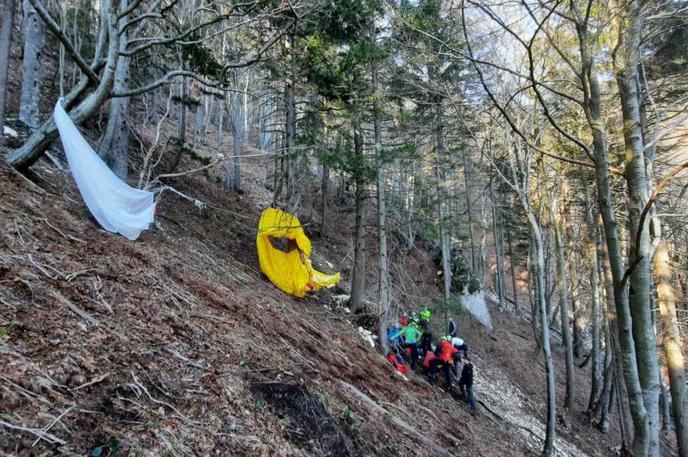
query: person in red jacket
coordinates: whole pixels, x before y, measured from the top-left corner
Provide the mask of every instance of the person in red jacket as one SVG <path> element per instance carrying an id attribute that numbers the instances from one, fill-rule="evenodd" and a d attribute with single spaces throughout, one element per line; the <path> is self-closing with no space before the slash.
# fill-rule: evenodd
<path id="1" fill-rule="evenodd" d="M 433 351 L 428 351 L 425 355 L 422 364 L 425 370 L 430 371 L 430 365 L 437 357 Z"/>
<path id="2" fill-rule="evenodd" d="M 408 372 L 408 366 L 403 363 L 404 362 L 400 360 L 398 356 L 391 352 L 389 352 L 387 358 L 389 362 L 393 365 L 396 370 L 403 374 L 407 374 Z"/>
<path id="3" fill-rule="evenodd" d="M 435 352 L 436 358 L 430 362 L 430 378 L 433 379 L 437 376 L 437 367 L 441 365 L 443 369 L 445 380 L 445 387 L 450 390 L 452 386 L 451 379 L 451 366 L 453 362 L 454 354 L 459 351 L 451 344 L 451 337 L 444 337 L 442 341 L 437 346 Z"/>

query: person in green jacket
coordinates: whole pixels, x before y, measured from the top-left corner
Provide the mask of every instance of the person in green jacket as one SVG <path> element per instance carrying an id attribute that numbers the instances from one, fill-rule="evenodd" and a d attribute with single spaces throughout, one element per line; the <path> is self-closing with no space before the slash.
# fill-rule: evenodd
<path id="1" fill-rule="evenodd" d="M 411 367 L 414 368 L 419 357 L 418 346 L 419 341 L 422 335 L 422 332 L 419 327 L 417 323 L 412 321 L 407 326 L 402 329 L 400 333 L 404 340 L 404 349 L 410 349 L 411 352 L 410 357 Z"/>
<path id="2" fill-rule="evenodd" d="M 420 330 L 421 328 L 422 336 L 420 341 L 420 345 L 423 352 L 423 357 L 427 352 L 433 350 L 431 349 L 432 343 L 432 332 L 430 320 L 431 318 L 431 312 L 426 305 L 421 311 L 420 310 L 418 323 Z"/>

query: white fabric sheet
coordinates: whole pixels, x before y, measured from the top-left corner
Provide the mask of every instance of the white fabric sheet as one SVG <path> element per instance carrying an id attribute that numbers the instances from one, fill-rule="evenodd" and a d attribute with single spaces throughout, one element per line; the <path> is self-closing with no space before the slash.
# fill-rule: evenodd
<path id="1" fill-rule="evenodd" d="M 483 291 L 480 291 L 474 294 L 465 293 L 460 296 L 461 303 L 465 309 L 469 311 L 482 325 L 491 330 L 492 330 L 492 324 L 490 315 Z"/>
<path id="2" fill-rule="evenodd" d="M 80 133 L 69 116 L 62 107 L 62 100 L 59 99 L 54 110 L 54 120 L 58 129 L 71 172 L 86 204 L 91 213 L 104 229 L 114 233 L 119 233 L 131 240 L 137 239 L 142 231 L 147 229 L 154 219 L 155 204 L 153 193 L 131 187 L 116 176 L 90 146 Z"/>

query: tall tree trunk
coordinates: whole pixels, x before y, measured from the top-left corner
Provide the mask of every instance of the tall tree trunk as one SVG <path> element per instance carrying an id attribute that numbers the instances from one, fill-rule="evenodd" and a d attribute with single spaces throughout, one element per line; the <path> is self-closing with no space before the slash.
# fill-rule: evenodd
<path id="1" fill-rule="evenodd" d="M 555 215 L 555 225 L 554 229 L 557 254 L 557 272 L 560 294 L 560 310 L 562 334 L 565 355 L 566 367 L 566 390 L 563 409 L 561 416 L 564 426 L 569 429 L 571 422 L 571 416 L 574 404 L 575 382 L 574 364 L 569 305 L 565 250 L 562 235 L 561 219 L 559 215 Z"/>
<path id="2" fill-rule="evenodd" d="M 512 242 L 511 234 L 511 230 L 507 230 L 507 244 L 509 251 L 509 260 L 510 264 L 513 295 L 514 307 L 514 311 L 518 316 L 519 310 L 518 296 L 517 281 L 518 274 L 517 267 L 517 262 L 515 258 L 515 251 Z"/>
<path id="3" fill-rule="evenodd" d="M 209 127 L 212 123 L 214 110 L 214 105 L 215 95 L 208 95 L 206 98 L 206 104 L 207 102 L 206 110 L 205 121 L 202 128 L 201 136 L 201 140 L 204 144 L 206 142 L 207 132 Z"/>
<path id="4" fill-rule="evenodd" d="M 501 220 L 494 193 L 492 180 L 491 179 L 489 184 L 490 190 L 490 197 L 492 209 L 493 235 L 496 258 L 496 283 L 495 287 L 498 297 L 498 305 L 500 310 L 504 310 L 506 305 L 505 288 L 505 278 L 504 265 L 503 246 L 501 234 L 500 230 Z"/>
<path id="5" fill-rule="evenodd" d="M 676 299 L 672 283 L 672 278 L 669 254 L 666 241 L 661 241 L 654 254 L 654 272 L 659 308 L 659 319 L 662 350 L 665 356 L 670 384 L 672 411 L 680 457 L 688 457 L 688 417 L 686 413 L 687 401 L 685 368 L 682 350 L 683 347 L 678 322 L 676 306 Z"/>
<path id="6" fill-rule="evenodd" d="M 22 79 L 20 101 L 19 120 L 32 130 L 36 129 L 39 125 L 39 109 L 41 78 L 41 56 L 44 43 L 44 23 L 31 5 L 29 0 L 23 0 L 23 16 L 24 53 L 22 65 Z"/>
<path id="7" fill-rule="evenodd" d="M 584 329 L 582 317 L 581 301 L 578 297 L 579 282 L 576 263 L 576 248 L 573 241 L 573 234 L 571 230 L 566 230 L 571 236 L 568 243 L 569 251 L 569 266 L 571 294 L 572 311 L 573 337 L 572 341 L 573 347 L 573 354 L 574 358 L 580 358 L 582 349 Z"/>
<path id="8" fill-rule="evenodd" d="M 242 171 L 242 162 L 241 158 L 243 145 L 245 136 L 243 118 L 243 110 L 242 101 L 239 93 L 230 93 L 229 112 L 232 131 L 233 142 L 232 155 L 232 167 L 228 174 L 227 181 L 230 191 L 237 193 L 243 192 L 241 175 Z M 238 87 L 240 79 L 236 73 L 234 75 L 234 87 Z"/>
<path id="9" fill-rule="evenodd" d="M 536 343 L 534 354 L 538 357 L 542 349 L 542 334 L 539 330 L 540 303 L 536 298 L 538 293 L 537 274 L 535 266 L 535 260 L 537 256 L 536 249 L 536 244 L 531 232 L 529 247 L 529 252 L 527 261 L 528 281 L 528 295 L 531 307 L 531 325 L 534 339 Z"/>
<path id="10" fill-rule="evenodd" d="M 242 193 L 242 187 L 241 173 L 242 167 L 241 159 L 242 151 L 242 133 L 240 124 L 232 120 L 233 146 L 232 153 L 233 157 L 232 162 L 233 164 L 230 182 L 230 190 L 236 193 Z"/>
<path id="11" fill-rule="evenodd" d="M 614 289 L 614 300 L 616 311 L 619 349 L 622 360 L 624 380 L 628 395 L 629 405 L 634 426 L 634 435 L 632 447 L 634 455 L 643 456 L 647 453 L 650 437 L 650 432 L 647 411 L 644 404 L 639 378 L 634 339 L 631 328 L 632 322 L 627 290 L 624 279 L 624 261 L 619 238 L 618 225 L 613 206 L 610 177 L 606 134 L 602 113 L 600 85 L 596 74 L 590 69 L 589 89 L 590 93 L 589 102 L 586 106 L 586 113 L 592 131 L 597 195 L 599 209 L 603 222 L 604 232 Z"/>
<path id="12" fill-rule="evenodd" d="M 285 87 L 286 111 L 286 167 L 285 182 L 286 195 L 285 202 L 292 210 L 292 206 L 296 206 L 294 203 L 298 200 L 298 196 L 295 195 L 296 191 L 296 184 L 295 180 L 297 179 L 295 167 L 296 157 L 297 153 L 296 148 L 296 124 L 297 120 L 295 90 L 293 81 L 288 80 Z"/>
<path id="13" fill-rule="evenodd" d="M 129 97 L 111 98 L 110 105 L 110 112 L 105 133 L 98 146 L 98 153 L 106 162 L 117 176 L 121 179 L 127 179 L 128 173 L 130 134 L 128 125 L 129 111 Z M 115 92 L 123 92 L 129 89 L 130 73 L 130 59 L 121 54 L 118 59 L 113 88 Z M 126 29 L 121 35 L 122 39 L 119 51 L 125 51 L 127 39 Z M 128 0 L 120 0 L 120 9 L 125 10 L 128 6 Z M 126 17 L 120 20 L 120 27 L 126 23 Z"/>
<path id="14" fill-rule="evenodd" d="M 184 145 L 186 141 L 187 119 L 188 86 L 188 82 L 186 77 L 183 77 L 180 88 L 180 92 L 181 98 L 179 108 L 180 106 L 180 111 L 177 136 L 180 146 Z"/>
<path id="15" fill-rule="evenodd" d="M 65 77 L 66 71 L 65 67 L 66 59 L 65 60 L 66 54 L 65 48 L 63 43 L 60 43 L 58 60 L 59 62 L 59 91 L 60 97 L 64 97 L 65 91 Z M 62 8 L 60 12 L 60 24 L 62 33 L 66 33 L 67 21 L 67 8 Z"/>
<path id="16" fill-rule="evenodd" d="M 202 94 L 199 97 L 198 103 L 196 106 L 196 110 L 194 120 L 194 131 L 193 142 L 194 146 L 202 141 L 201 135 L 202 131 L 203 119 L 205 111 L 204 105 L 206 96 Z"/>
<path id="17" fill-rule="evenodd" d="M 616 375 L 613 358 L 615 357 L 612 340 L 612 329 L 607 316 L 604 320 L 605 352 L 602 388 L 591 413 L 591 418 L 600 417 L 595 426 L 600 432 L 605 433 L 608 431 L 611 418 L 611 397 L 614 386 L 614 380 Z"/>
<path id="18" fill-rule="evenodd" d="M 478 259 L 476 254 L 475 237 L 473 225 L 472 204 L 471 198 L 474 195 L 470 186 L 472 174 L 472 169 L 471 158 L 469 157 L 468 148 L 465 148 L 463 152 L 464 177 L 466 204 L 466 208 L 468 223 L 470 245 L 472 274 L 477 277 L 479 269 L 478 264 Z"/>
<path id="19" fill-rule="evenodd" d="M 441 107 L 438 102 L 436 106 L 434 139 L 436 152 L 436 167 L 435 171 L 437 183 L 437 208 L 439 224 L 439 230 L 443 276 L 443 288 L 445 304 L 449 301 L 451 296 L 452 280 L 451 238 L 448 226 L 447 201 L 445 189 L 446 182 L 445 169 L 445 163 L 446 157 L 444 147 L 443 129 Z"/>
<path id="20" fill-rule="evenodd" d="M 378 203 L 378 227 L 379 249 L 379 319 L 378 337 L 385 355 L 389 349 L 387 342 L 387 327 L 389 322 L 390 300 L 389 267 L 388 263 L 387 242 L 386 206 L 384 169 L 382 167 L 378 173 L 377 191 Z M 376 144 L 378 143 L 376 137 Z"/>
<path id="21" fill-rule="evenodd" d="M 6 0 L 2 12 L 2 16 L 0 19 L 0 146 L 4 141 L 5 109 L 6 102 L 7 80 L 8 75 L 11 40 L 13 29 L 13 22 L 16 5 L 15 0 Z"/>
<path id="22" fill-rule="evenodd" d="M 599 238 L 595 230 L 595 221 L 591 210 L 587 210 L 587 215 L 588 237 L 586 253 L 586 257 L 590 273 L 589 280 L 591 295 L 592 306 L 591 315 L 592 338 L 591 351 L 591 386 L 587 410 L 588 416 L 592 419 L 594 410 L 600 391 L 600 374 L 601 362 L 600 358 L 601 350 L 601 333 L 602 317 L 600 301 L 598 262 L 597 252 L 599 248 L 597 246 Z M 606 371 L 607 366 L 605 363 L 604 367 Z M 607 346 L 607 353 L 609 349 Z"/>
<path id="23" fill-rule="evenodd" d="M 542 339 L 542 348 L 545 361 L 547 382 L 547 416 L 545 441 L 543 446 L 542 457 L 547 457 L 552 456 L 555 431 L 556 419 L 556 403 L 555 376 L 550 345 L 549 322 L 545 302 L 545 277 L 544 245 L 540 226 L 528 205 L 526 211 L 535 243 L 535 253 L 534 264 L 536 275 L 536 284 L 537 300 L 539 311 L 539 317 Z"/>
<path id="24" fill-rule="evenodd" d="M 625 174 L 629 202 L 630 248 L 629 304 L 631 309 L 633 336 L 635 344 L 639 378 L 648 420 L 649 434 L 647 456 L 652 457 L 659 457 L 659 413 L 658 409 L 659 387 L 656 336 L 651 312 L 650 299 L 651 290 L 649 221 L 646 219 L 640 228 L 640 216 L 648 200 L 648 183 L 640 114 L 640 101 L 638 89 L 640 56 L 641 20 L 640 6 L 636 0 L 628 2 L 618 2 L 618 42 L 613 54 L 614 69 L 618 85 L 624 122 L 623 126 L 625 149 Z"/>
<path id="25" fill-rule="evenodd" d="M 373 119 L 375 150 L 376 157 L 381 165 L 378 171 L 377 182 L 378 224 L 379 258 L 379 307 L 378 330 L 378 340 L 385 355 L 389 350 L 387 335 L 387 329 L 390 319 L 390 284 L 387 245 L 386 203 L 385 174 L 385 167 L 382 156 L 382 134 L 379 103 L 375 101 L 373 108 Z M 374 93 L 378 90 L 378 73 L 377 68 L 373 68 L 372 81 L 372 89 Z"/>
<path id="26" fill-rule="evenodd" d="M 320 236 L 324 238 L 327 234 L 327 195 L 329 179 L 330 170 L 327 165 L 322 165 L 321 193 L 321 217 Z"/>
<path id="27" fill-rule="evenodd" d="M 596 413 L 602 414 L 596 428 L 605 433 L 611 420 L 611 413 L 614 403 L 614 391 L 616 393 L 621 434 L 622 448 L 626 452 L 629 448 L 628 435 L 627 431 L 632 430 L 634 426 L 627 420 L 629 410 L 633 416 L 630 406 L 630 398 L 626 384 L 626 380 L 623 351 L 619 343 L 618 335 L 620 334 L 618 326 L 619 321 L 616 311 L 616 306 L 612 307 L 609 305 L 616 304 L 615 287 L 607 243 L 600 240 L 598 254 L 600 277 L 604 285 L 606 316 L 605 322 L 607 327 L 606 346 L 609 356 L 605 355 L 605 363 L 611 362 L 605 384 L 610 383 L 608 390 L 608 403 L 596 408 Z M 598 217 L 598 232 L 601 239 L 604 235 L 603 219 Z M 642 407 L 642 398 L 638 402 Z"/>
<path id="28" fill-rule="evenodd" d="M 667 433 L 672 428 L 671 413 L 671 408 L 670 404 L 671 402 L 669 385 L 666 384 L 662 376 L 662 372 L 667 372 L 666 361 L 660 358 L 660 371 L 659 375 L 660 385 L 660 398 L 659 402 L 660 406 L 661 428 L 663 433 Z"/>
<path id="29" fill-rule="evenodd" d="M 223 145 L 224 141 L 224 134 L 225 114 L 226 106 L 225 101 L 223 98 L 219 103 L 218 112 L 219 110 L 218 119 L 218 149 L 224 153 Z M 262 148 L 262 143 L 261 146 L 261 151 L 265 151 Z"/>
<path id="30" fill-rule="evenodd" d="M 358 174 L 354 177 L 355 183 L 355 223 L 354 258 L 351 295 L 351 312 L 355 313 L 363 309 L 363 299 L 365 287 L 365 233 L 364 224 L 365 182 L 362 175 Z M 354 153 L 359 160 L 363 160 L 363 139 L 359 117 L 360 113 L 356 112 L 353 123 L 354 137 Z"/>

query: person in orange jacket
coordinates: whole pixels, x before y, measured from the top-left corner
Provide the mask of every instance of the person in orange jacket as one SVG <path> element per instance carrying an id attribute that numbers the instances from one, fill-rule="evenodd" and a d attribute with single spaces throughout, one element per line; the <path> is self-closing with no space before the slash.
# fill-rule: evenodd
<path id="1" fill-rule="evenodd" d="M 437 376 L 437 367 L 441 365 L 443 369 L 445 380 L 445 387 L 450 390 L 452 386 L 451 381 L 451 367 L 453 363 L 454 355 L 458 350 L 451 344 L 451 337 L 444 337 L 437 347 L 435 351 L 436 358 L 430 362 L 430 378 L 433 379 Z"/>

